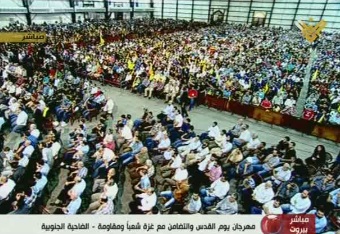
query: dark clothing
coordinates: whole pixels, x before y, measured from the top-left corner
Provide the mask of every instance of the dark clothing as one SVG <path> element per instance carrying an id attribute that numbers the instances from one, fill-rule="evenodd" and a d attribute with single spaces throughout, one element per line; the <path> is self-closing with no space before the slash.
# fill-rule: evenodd
<path id="1" fill-rule="evenodd" d="M 314 154 L 305 160 L 305 161 L 307 165 L 313 165 L 311 166 L 319 167 L 324 165 L 326 160 L 326 156 L 325 153 L 320 154 L 318 153 L 312 153 Z"/>
<path id="2" fill-rule="evenodd" d="M 288 149 L 285 153 L 285 154 L 283 158 L 283 159 L 288 160 L 292 160 L 292 158 L 295 158 L 296 160 L 296 153 L 295 149 Z"/>
<path id="3" fill-rule="evenodd" d="M 289 143 L 290 142 L 285 142 L 281 140 L 278 144 L 277 147 L 278 150 L 281 151 L 286 151 L 288 149 Z"/>
<path id="4" fill-rule="evenodd" d="M 140 198 L 136 198 L 138 199 L 130 203 L 129 204 L 130 210 L 131 210 L 130 214 L 143 214 L 143 210 L 142 212 L 139 208 L 138 210 L 138 206 L 142 205 L 141 204 L 141 200 Z"/>
<path id="5" fill-rule="evenodd" d="M 181 104 L 188 105 L 190 102 L 190 100 L 188 96 L 188 91 L 184 91 L 181 96 L 180 98 Z"/>
<path id="6" fill-rule="evenodd" d="M 38 129 L 41 131 L 43 130 L 43 124 L 42 126 L 43 120 L 43 115 L 41 110 L 37 108 L 34 113 L 33 116 L 33 117 L 35 120 L 35 124 L 36 124 Z"/>

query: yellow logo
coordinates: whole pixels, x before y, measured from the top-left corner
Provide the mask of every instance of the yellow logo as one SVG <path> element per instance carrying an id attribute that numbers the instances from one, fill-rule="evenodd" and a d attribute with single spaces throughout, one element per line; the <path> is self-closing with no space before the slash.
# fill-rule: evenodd
<path id="1" fill-rule="evenodd" d="M 316 24 L 314 25 L 310 25 L 300 20 L 301 21 L 297 21 L 295 24 L 301 31 L 304 38 L 311 43 L 313 42 L 317 39 L 321 32 L 326 26 L 326 21 L 322 20 Z M 309 21 L 312 22 L 314 18 L 310 18 Z"/>
<path id="2" fill-rule="evenodd" d="M 10 43 L 8 42 L 15 43 L 45 43 L 47 38 L 46 33 L 40 32 L 0 32 L 0 43 Z"/>

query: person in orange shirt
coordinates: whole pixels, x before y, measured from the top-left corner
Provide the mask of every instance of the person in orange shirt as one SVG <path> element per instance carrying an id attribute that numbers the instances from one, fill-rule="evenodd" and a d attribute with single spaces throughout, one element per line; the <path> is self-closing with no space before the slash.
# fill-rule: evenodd
<path id="1" fill-rule="evenodd" d="M 179 183 L 176 183 L 176 188 L 172 191 L 162 191 L 160 194 L 164 199 L 168 201 L 164 204 L 162 211 L 164 212 L 168 210 L 176 203 L 182 205 L 183 208 L 185 204 L 185 200 L 188 195 L 189 189 L 189 185 L 187 180 L 186 180 Z"/>

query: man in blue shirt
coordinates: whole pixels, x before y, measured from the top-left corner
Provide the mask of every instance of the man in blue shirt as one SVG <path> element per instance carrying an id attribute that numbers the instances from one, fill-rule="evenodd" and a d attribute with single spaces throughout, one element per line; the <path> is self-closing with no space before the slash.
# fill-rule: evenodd
<path id="1" fill-rule="evenodd" d="M 336 208 L 340 208 L 340 188 L 339 188 L 335 190 L 333 190 L 333 191 L 329 193 L 330 197 L 330 200 L 332 203 Z"/>
<path id="2" fill-rule="evenodd" d="M 120 156 L 120 160 L 121 160 L 123 165 L 126 165 L 133 161 L 137 153 L 138 154 L 140 152 L 143 147 L 143 143 L 138 139 L 135 139 L 130 145 L 131 151 L 129 152 L 124 153 Z"/>
<path id="3" fill-rule="evenodd" d="M 53 213 L 56 214 L 60 214 L 75 215 L 80 207 L 81 205 L 82 200 L 75 191 L 71 191 L 69 195 L 71 200 L 69 204 L 65 207 L 55 209 L 57 210 Z"/>
<path id="4" fill-rule="evenodd" d="M 315 216 L 315 233 L 317 234 L 322 233 L 327 225 L 327 220 L 326 218 L 323 210 L 319 208 L 318 210 L 313 210 L 308 213 L 309 214 L 314 214 Z"/>
<path id="5" fill-rule="evenodd" d="M 32 188 L 32 189 L 34 193 L 35 194 L 39 197 L 40 196 L 42 191 L 46 185 L 47 183 L 47 178 L 39 172 L 36 172 L 34 176 L 35 180 L 35 184 Z"/>
<path id="6" fill-rule="evenodd" d="M 147 170 L 142 169 L 140 172 L 141 177 L 139 182 L 136 186 L 135 184 L 134 190 L 135 188 L 136 192 L 141 193 L 139 192 L 143 193 L 147 191 L 151 186 L 151 182 L 149 177 L 147 173 Z"/>

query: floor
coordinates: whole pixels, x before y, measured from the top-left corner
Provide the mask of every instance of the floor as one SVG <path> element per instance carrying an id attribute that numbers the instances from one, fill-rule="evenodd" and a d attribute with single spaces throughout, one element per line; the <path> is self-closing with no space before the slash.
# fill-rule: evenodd
<path id="1" fill-rule="evenodd" d="M 261 141 L 265 141 L 268 145 L 277 144 L 278 141 L 285 136 L 289 135 L 292 141 L 296 142 L 296 149 L 299 157 L 303 159 L 311 155 L 316 145 L 321 144 L 325 146 L 327 151 L 335 157 L 339 153 L 339 149 L 340 144 L 324 139 L 318 139 L 313 136 L 305 135 L 294 130 L 286 129 L 276 126 L 272 126 L 266 123 L 256 121 L 252 119 L 247 119 L 246 122 L 250 127 L 250 131 L 258 134 Z M 105 93 L 112 97 L 118 108 L 116 111 L 115 116 L 119 116 L 122 114 L 131 114 L 134 120 L 143 114 L 143 108 L 147 108 L 155 114 L 158 114 L 165 106 L 164 100 L 144 98 L 135 94 L 131 94 L 130 91 L 108 86 L 104 86 Z M 235 125 L 240 116 L 235 115 L 228 112 L 224 112 L 213 109 L 210 109 L 204 106 L 200 106 L 189 112 L 190 118 L 195 128 L 196 133 L 200 133 L 206 131 L 211 125 L 213 121 L 217 121 L 221 129 L 230 129 Z"/>

